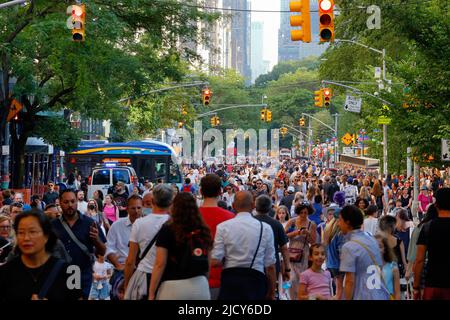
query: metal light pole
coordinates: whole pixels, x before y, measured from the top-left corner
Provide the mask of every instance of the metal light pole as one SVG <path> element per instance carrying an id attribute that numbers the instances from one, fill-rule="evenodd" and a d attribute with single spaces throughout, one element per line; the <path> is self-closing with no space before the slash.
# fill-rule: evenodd
<path id="1" fill-rule="evenodd" d="M 387 136 L 387 125 L 385 124 L 383 124 L 383 173 L 385 178 L 387 177 L 388 171 L 388 163 Z"/>
<path id="2" fill-rule="evenodd" d="M 311 120 L 309 120 L 308 123 L 308 158 L 311 159 L 311 145 L 312 135 Z"/>
<path id="3" fill-rule="evenodd" d="M 407 147 L 407 178 L 411 177 L 412 173 L 412 168 L 411 151 L 411 147 Z"/>
<path id="4" fill-rule="evenodd" d="M 0 9 L 12 6 L 17 4 L 21 4 L 27 2 L 29 2 L 29 0 L 16 0 L 12 1 L 0 4 Z"/>

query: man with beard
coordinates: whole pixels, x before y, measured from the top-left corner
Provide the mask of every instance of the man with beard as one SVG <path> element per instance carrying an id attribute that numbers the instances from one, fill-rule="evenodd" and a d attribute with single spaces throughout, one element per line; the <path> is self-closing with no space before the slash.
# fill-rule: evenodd
<path id="1" fill-rule="evenodd" d="M 94 254 L 103 256 L 106 250 L 105 243 L 106 239 L 103 233 L 93 219 L 81 213 L 77 209 L 77 197 L 73 190 L 68 189 L 61 193 L 59 199 L 62 212 L 62 216 L 58 219 L 53 219 L 52 224 L 53 230 L 57 236 L 62 242 L 66 250 L 72 258 L 72 264 L 78 266 L 81 271 L 81 288 L 83 292 L 83 297 L 87 300 L 92 285 L 93 261 Z"/>

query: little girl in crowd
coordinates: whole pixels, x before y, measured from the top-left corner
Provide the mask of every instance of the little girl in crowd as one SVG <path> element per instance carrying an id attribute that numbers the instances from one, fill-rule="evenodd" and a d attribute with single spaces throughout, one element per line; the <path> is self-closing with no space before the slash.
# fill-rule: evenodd
<path id="1" fill-rule="evenodd" d="M 110 290 L 109 279 L 111 276 L 113 267 L 110 263 L 106 262 L 104 256 L 98 256 L 94 264 L 93 269 L 93 281 L 89 297 L 89 300 L 110 300 Z"/>
<path id="2" fill-rule="evenodd" d="M 325 260 L 326 255 L 324 246 L 320 244 L 314 244 L 310 246 L 309 262 L 310 268 L 300 274 L 300 285 L 298 295 L 299 300 L 328 300 L 332 299 L 331 273 L 327 270 L 323 270 L 322 266 Z"/>

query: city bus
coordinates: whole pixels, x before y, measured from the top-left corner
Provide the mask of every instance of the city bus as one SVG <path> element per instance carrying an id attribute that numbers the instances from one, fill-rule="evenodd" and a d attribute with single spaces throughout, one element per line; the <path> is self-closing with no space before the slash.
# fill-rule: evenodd
<path id="1" fill-rule="evenodd" d="M 174 183 L 179 184 L 183 182 L 177 162 L 177 155 L 171 146 L 162 142 L 150 140 L 144 140 L 142 141 L 136 141 L 112 143 L 95 141 L 91 143 L 85 141 L 79 145 L 79 147 L 66 155 L 66 173 L 68 174 L 75 171 L 83 177 L 88 177 L 91 173 L 93 168 L 103 164 L 110 163 L 132 166 L 140 180 L 148 179 L 153 182 L 160 180 L 166 183 Z"/>

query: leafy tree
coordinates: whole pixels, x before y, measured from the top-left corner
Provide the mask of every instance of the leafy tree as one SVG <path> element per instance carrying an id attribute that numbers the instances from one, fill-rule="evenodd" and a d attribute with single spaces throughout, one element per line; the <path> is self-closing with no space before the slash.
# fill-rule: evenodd
<path id="1" fill-rule="evenodd" d="M 27 138 L 35 134 L 42 134 L 50 140 L 50 132 L 44 132 L 46 120 L 37 116 L 40 112 L 65 108 L 96 119 L 112 119 L 115 125 L 125 116 L 123 105 L 116 103 L 120 98 L 142 94 L 164 82 L 181 80 L 187 69 L 184 61 L 192 61 L 198 58 L 190 48 L 198 42 L 206 40 L 197 27 L 197 22 L 209 23 L 218 16 L 199 11 L 197 7 L 184 5 L 196 2 L 191 0 L 181 3 L 177 1 L 113 0 L 109 1 L 93 0 L 86 3 L 86 42 L 71 42 L 71 33 L 66 26 L 66 7 L 72 2 L 56 0 L 34 0 L 23 6 L 13 7 L 0 11 L 0 22 L 3 27 L 0 33 L 0 68 L 3 73 L 3 84 L 0 91 L 0 131 L 2 136 L 5 131 L 7 114 L 13 97 L 20 100 L 24 108 L 20 115 L 20 123 L 11 127 L 14 150 L 13 187 L 22 187 L 24 148 Z M 12 77 L 18 79 L 10 97 L 6 85 Z M 171 112 L 166 113 L 162 103 L 158 116 L 172 116 Z M 73 138 L 72 130 L 57 130 L 58 134 L 67 134 Z M 157 105 L 154 101 L 146 107 Z M 53 143 L 59 143 L 59 139 L 53 139 Z M 153 125 L 150 130 L 158 126 Z"/>

